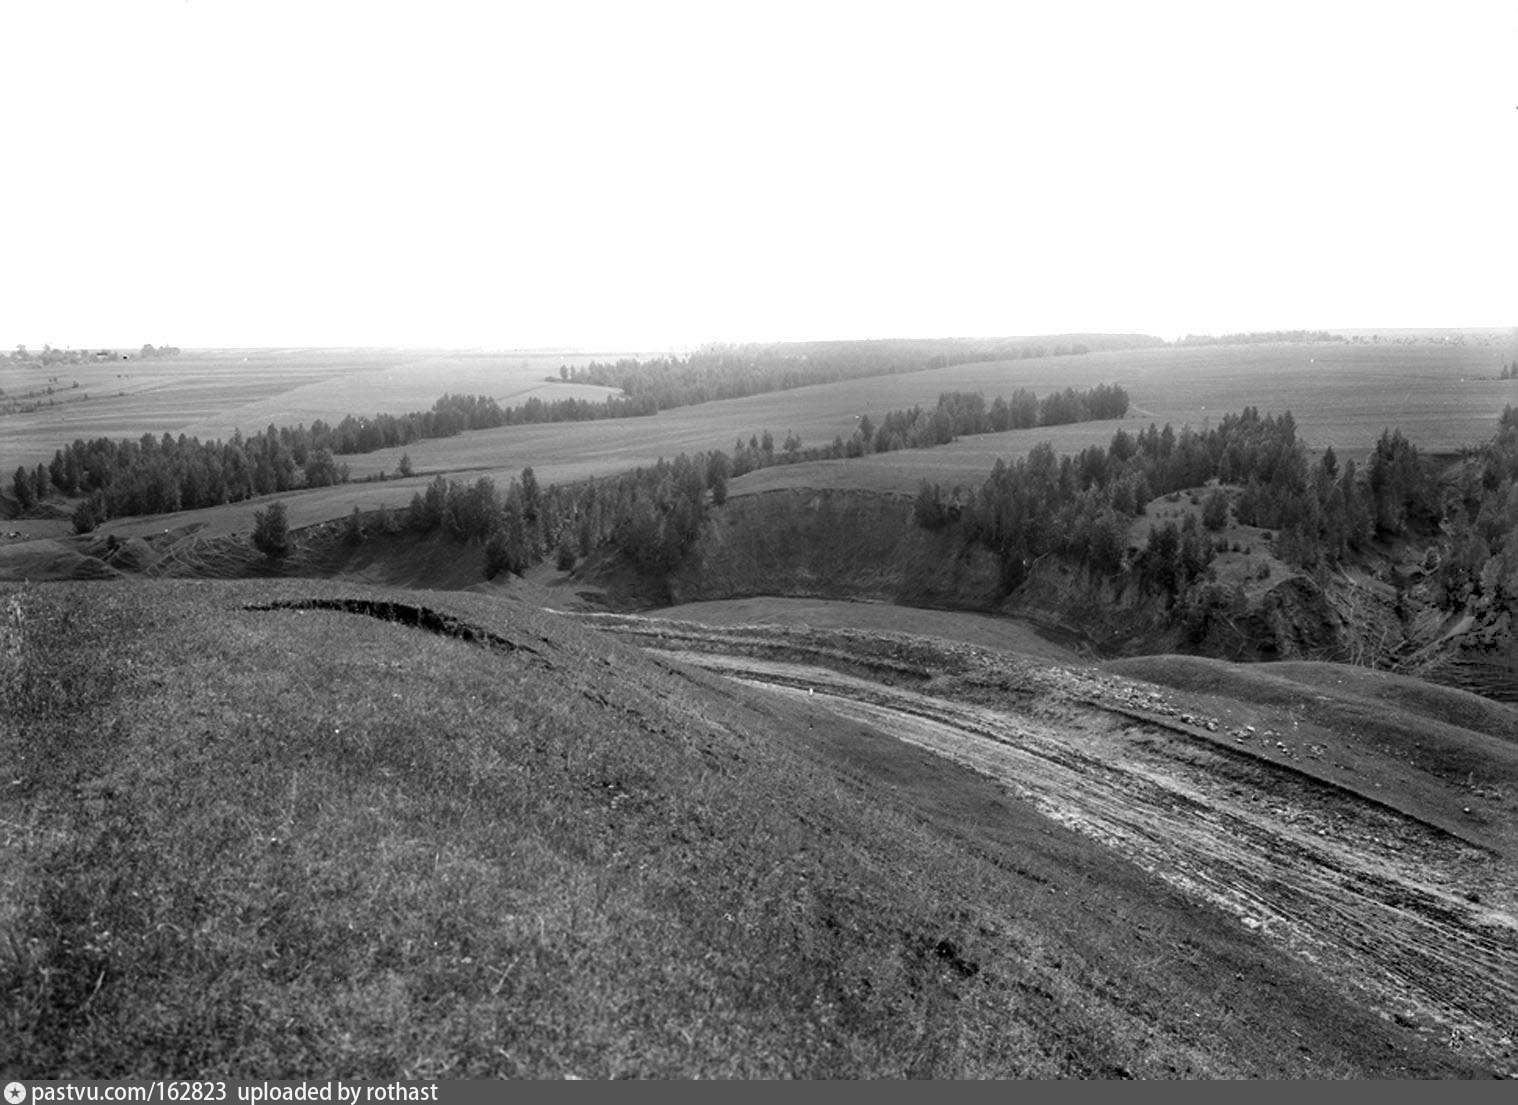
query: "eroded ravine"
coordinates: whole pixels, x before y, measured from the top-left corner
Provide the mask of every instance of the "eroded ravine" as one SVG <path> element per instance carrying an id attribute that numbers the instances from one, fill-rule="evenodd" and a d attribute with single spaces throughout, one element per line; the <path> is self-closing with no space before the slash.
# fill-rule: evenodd
<path id="1" fill-rule="evenodd" d="M 1096 709 L 1067 712 L 1060 720 L 939 698 L 804 664 L 693 651 L 673 653 L 680 659 L 780 694 L 807 696 L 813 705 L 954 760 L 997 780 L 1048 816 L 1113 848 L 1153 875 L 1238 915 L 1241 922 L 1366 993 L 1379 1009 L 1446 1035 L 1450 1044 L 1483 1055 L 1499 1069 L 1517 1074 L 1518 920 L 1512 874 L 1488 853 L 1439 830 L 1331 786 L 1230 760 L 1225 750 L 1202 748 L 1154 725 L 1123 723 Z"/>

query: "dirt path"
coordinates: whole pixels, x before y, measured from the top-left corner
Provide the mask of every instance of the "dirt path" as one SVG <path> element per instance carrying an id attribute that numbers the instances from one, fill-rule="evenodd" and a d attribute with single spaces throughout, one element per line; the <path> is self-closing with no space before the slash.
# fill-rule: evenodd
<path id="1" fill-rule="evenodd" d="M 1483 849 L 1333 785 L 1273 769 L 1269 764 L 1074 700 L 1026 712 L 947 700 L 810 665 L 685 650 L 676 658 L 782 694 L 804 696 L 842 717 L 940 754 L 994 778 L 1046 815 L 1108 845 L 1152 874 L 1237 916 L 1242 923 L 1365 994 L 1374 1007 L 1487 1059 L 1501 1071 L 1518 1073 L 1518 888 L 1511 870 Z"/>

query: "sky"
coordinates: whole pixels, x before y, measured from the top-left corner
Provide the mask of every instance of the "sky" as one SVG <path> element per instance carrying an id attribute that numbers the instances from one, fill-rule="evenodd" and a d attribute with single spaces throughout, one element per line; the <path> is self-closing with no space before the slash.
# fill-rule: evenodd
<path id="1" fill-rule="evenodd" d="M 1506 2 L 961 2 L 411 2 L 299 0 L 0 0 L 0 347 L 271 346 L 658 349 L 720 341 L 1143 332 L 1163 337 L 1267 329 L 1518 325 L 1518 3 Z"/>

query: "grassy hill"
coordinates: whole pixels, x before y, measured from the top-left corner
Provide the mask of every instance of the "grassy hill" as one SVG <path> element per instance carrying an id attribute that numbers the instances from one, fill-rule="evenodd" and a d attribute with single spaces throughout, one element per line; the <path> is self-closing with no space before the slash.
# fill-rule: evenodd
<path id="1" fill-rule="evenodd" d="M 991 779 L 796 698 L 757 692 L 500 596 L 399 590 L 321 581 L 174 581 L 39 584 L 0 591 L 0 761 L 8 766 L 0 801 L 0 1066 L 7 1077 L 220 1075 L 249 1077 L 684 1076 L 1460 1076 L 1487 1069 L 1411 1026 L 1374 1013 L 1352 990 L 1010 794 Z"/>

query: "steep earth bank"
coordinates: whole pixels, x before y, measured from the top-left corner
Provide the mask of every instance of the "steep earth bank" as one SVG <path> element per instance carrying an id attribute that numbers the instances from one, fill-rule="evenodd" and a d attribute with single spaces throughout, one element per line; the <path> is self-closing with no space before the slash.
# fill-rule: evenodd
<path id="1" fill-rule="evenodd" d="M 1094 651 L 1115 655 L 1196 648 L 1233 659 L 1266 659 L 1323 655 L 1340 647 L 1340 622 L 1321 590 L 1307 577 L 1282 572 L 1273 586 L 1259 589 L 1244 609 L 1183 611 L 1137 582 L 1104 579 L 1049 556 L 1032 565 L 1025 580 L 1010 593 L 1004 590 L 997 558 L 983 547 L 968 547 L 956 528 L 929 531 L 913 523 L 911 501 L 900 496 L 865 493 L 786 490 L 734 499 L 716 512 L 695 551 L 670 578 L 671 601 L 679 603 L 761 595 L 843 598 L 1014 615 L 1076 635 Z"/>
<path id="2" fill-rule="evenodd" d="M 1308 575 L 1267 553 L 1256 552 L 1246 563 L 1233 553 L 1219 554 L 1217 580 L 1174 600 L 1136 577 L 1101 577 L 1051 556 L 1034 563 L 1016 589 L 1005 591 L 997 559 L 985 548 L 967 546 L 955 526 L 931 532 L 913 523 L 911 500 L 901 496 L 852 491 L 783 490 L 731 500 L 712 515 L 700 541 L 652 604 L 663 605 L 762 595 L 880 601 L 916 606 L 1012 615 L 1064 635 L 1093 652 L 1110 657 L 1184 651 L 1238 661 L 1333 660 L 1403 671 L 1508 701 L 1518 701 L 1518 664 L 1510 610 L 1485 610 L 1453 615 L 1441 609 L 1432 591 L 1398 565 L 1396 550 L 1383 550 L 1360 566 Z M 1253 568 L 1268 559 L 1270 571 L 1260 578 Z"/>

